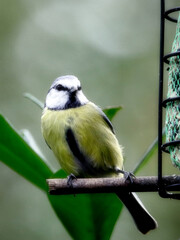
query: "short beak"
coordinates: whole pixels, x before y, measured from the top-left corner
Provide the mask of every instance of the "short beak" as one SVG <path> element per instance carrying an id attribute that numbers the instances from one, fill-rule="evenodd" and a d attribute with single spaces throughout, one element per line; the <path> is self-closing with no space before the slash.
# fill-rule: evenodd
<path id="1" fill-rule="evenodd" d="M 76 94 L 78 90 L 79 89 L 73 88 L 70 90 L 70 92 L 72 95 L 76 95 Z"/>

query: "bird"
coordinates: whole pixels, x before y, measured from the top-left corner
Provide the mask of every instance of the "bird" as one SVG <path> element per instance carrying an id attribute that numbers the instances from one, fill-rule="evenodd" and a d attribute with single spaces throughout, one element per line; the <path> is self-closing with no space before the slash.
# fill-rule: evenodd
<path id="1" fill-rule="evenodd" d="M 111 122 L 101 109 L 101 108 L 87 99 L 82 90 L 80 82 L 78 78 L 72 75 L 64 75 L 66 76 L 61 76 L 54 80 L 47 94 L 41 119 L 41 124 L 42 134 L 47 144 L 52 151 L 59 162 L 62 168 L 69 176 L 69 182 L 71 182 L 73 175 L 75 178 L 79 177 L 83 178 L 92 177 L 123 177 L 123 173 L 127 177 L 128 173 L 123 170 L 123 148 L 119 143 L 116 137 L 114 129 Z M 118 191 L 116 194 L 129 211 L 139 231 L 144 234 L 151 230 L 157 228 L 157 222 L 149 213 L 144 206 L 135 193 Z"/>

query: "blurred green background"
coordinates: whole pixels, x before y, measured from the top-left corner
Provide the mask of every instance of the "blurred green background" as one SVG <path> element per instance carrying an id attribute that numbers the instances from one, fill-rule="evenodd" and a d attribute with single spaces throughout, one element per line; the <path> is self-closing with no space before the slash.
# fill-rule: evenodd
<path id="1" fill-rule="evenodd" d="M 41 110 L 31 102 L 22 96 L 25 91 L 31 93 L 43 102 L 49 87 L 56 77 L 67 74 L 74 74 L 81 80 L 84 91 L 88 98 L 101 107 L 116 105 L 123 105 L 123 109 L 118 115 L 113 122 L 119 142 L 124 146 L 125 164 L 126 170 L 133 170 L 140 158 L 157 135 L 158 81 L 159 53 L 159 24 L 160 0 L 113 0 L 109 1 L 81 0 L 36 1 L 20 0 L 0 0 L 0 112 L 9 119 L 16 129 L 29 129 L 35 138 L 51 168 L 55 171 L 59 166 L 51 152 L 47 147 L 41 135 L 40 124 Z M 59 222 L 48 201 L 46 196 L 35 187 L 1 163 L 0 164 L 0 240 L 18 239 L 51 240 L 63 239 L 70 240 L 70 236 Z M 125 240 L 134 239 L 162 239 L 167 240 L 180 238 L 179 222 L 180 218 L 179 202 L 174 200 L 162 199 L 155 193 L 140 193 L 139 195 L 145 205 L 159 223 L 159 228 L 145 236 L 141 235 L 136 229 L 131 218 L 125 208 L 118 221 L 112 236 L 112 240 L 121 239 Z M 175 24 L 167 22 L 165 53 L 170 52 L 175 32 Z M 155 155 L 140 174 L 145 175 L 157 175 L 157 155 Z M 164 161 L 164 174 L 180 173 L 170 164 L 169 156 Z M 166 1 L 167 7 L 174 7 L 179 5 L 179 0 Z"/>

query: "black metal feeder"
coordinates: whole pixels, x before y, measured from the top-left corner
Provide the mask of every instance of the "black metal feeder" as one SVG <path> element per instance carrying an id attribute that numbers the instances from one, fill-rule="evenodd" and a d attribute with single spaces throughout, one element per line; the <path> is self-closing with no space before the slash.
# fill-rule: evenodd
<path id="1" fill-rule="evenodd" d="M 169 149 L 173 147 L 180 146 L 180 139 L 176 139 L 171 141 L 167 141 L 167 142 L 163 144 L 163 139 L 162 141 L 163 135 L 163 108 L 167 108 L 168 105 L 177 103 L 180 104 L 180 94 L 179 96 L 171 97 L 166 98 L 168 99 L 163 100 L 163 93 L 164 71 L 164 65 L 166 64 L 170 64 L 172 58 L 173 58 L 177 57 L 179 62 L 180 54 L 180 49 L 177 49 L 176 51 L 166 55 L 164 55 L 165 27 L 166 21 L 170 21 L 176 23 L 179 21 L 170 15 L 175 12 L 180 12 L 180 7 L 173 8 L 168 10 L 165 10 L 165 0 L 161 0 L 161 15 L 160 36 L 160 56 L 159 77 L 159 100 L 158 133 L 158 183 L 159 195 L 164 198 L 167 198 L 180 199 L 180 193 L 173 193 L 168 191 L 174 191 L 177 184 L 175 185 L 166 185 L 163 180 L 163 173 L 162 175 L 163 165 L 162 152 L 170 153 Z M 180 108 L 179 111 L 180 113 Z"/>

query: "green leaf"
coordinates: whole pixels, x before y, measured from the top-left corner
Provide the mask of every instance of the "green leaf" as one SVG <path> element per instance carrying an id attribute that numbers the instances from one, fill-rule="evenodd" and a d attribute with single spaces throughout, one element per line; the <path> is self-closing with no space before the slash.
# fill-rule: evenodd
<path id="1" fill-rule="evenodd" d="M 103 111 L 109 119 L 111 121 L 115 116 L 122 108 L 122 106 L 117 106 L 119 107 L 108 107 L 103 109 Z"/>
<path id="2" fill-rule="evenodd" d="M 115 194 L 79 194 L 75 196 L 71 195 L 60 196 L 54 195 L 47 195 L 57 215 L 62 222 L 69 233 L 73 239 L 82 240 L 93 240 L 98 239 L 105 240 L 109 240 L 118 217 L 121 211 L 123 206 L 119 199 L 117 198 Z M 67 177 L 62 170 L 60 170 L 50 178 L 62 178 Z"/>
<path id="3" fill-rule="evenodd" d="M 138 172 L 145 166 L 152 156 L 156 151 L 158 146 L 158 139 L 156 138 L 152 144 L 150 146 L 144 155 L 141 159 L 137 166 L 135 168 L 133 172 L 134 174 L 138 174 L 136 173 Z"/>
<path id="4" fill-rule="evenodd" d="M 46 179 L 50 177 L 53 173 L 51 171 L 43 161 L 30 147 L 11 126 L 1 114 L 0 117 L 0 133 L 1 131 L 0 138 L 0 160 L 7 165 L 12 169 L 40 188 L 43 190 L 47 190 L 47 188 Z"/>
<path id="5" fill-rule="evenodd" d="M 25 141 L 34 151 L 35 152 L 43 159 L 45 158 L 39 147 L 31 133 L 28 129 L 22 129 L 20 132 L 20 133 L 22 137 Z"/>

